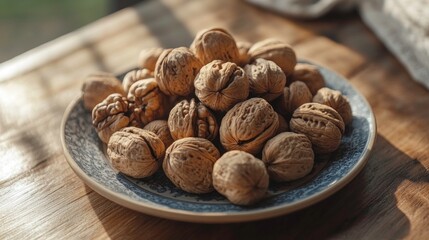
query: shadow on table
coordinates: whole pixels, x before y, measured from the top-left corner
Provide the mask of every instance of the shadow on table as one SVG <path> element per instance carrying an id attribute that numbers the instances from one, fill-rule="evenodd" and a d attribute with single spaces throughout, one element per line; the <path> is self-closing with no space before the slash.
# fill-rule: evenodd
<path id="1" fill-rule="evenodd" d="M 353 181 L 331 197 L 307 208 L 291 214 L 271 219 L 245 223 L 223 224 L 202 224 L 173 221 L 150 216 L 127 209 L 115 204 L 95 193 L 89 195 L 89 199 L 95 212 L 98 216 L 108 235 L 113 239 L 126 237 L 136 238 L 177 239 L 237 239 L 241 238 L 258 239 L 264 239 L 268 236 L 272 239 L 320 239 L 331 237 L 362 239 L 397 239 L 405 237 L 410 230 L 410 221 L 398 207 L 395 195 L 399 185 L 405 180 L 413 182 L 429 182 L 427 171 L 417 160 L 411 158 L 399 150 L 383 137 L 379 135 L 368 163 L 364 169 Z"/>

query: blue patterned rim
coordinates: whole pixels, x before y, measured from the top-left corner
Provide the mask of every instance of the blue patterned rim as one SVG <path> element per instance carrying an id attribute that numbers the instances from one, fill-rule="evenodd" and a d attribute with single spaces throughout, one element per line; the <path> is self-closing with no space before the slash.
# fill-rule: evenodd
<path id="1" fill-rule="evenodd" d="M 62 142 L 66 158 L 69 164 L 79 177 L 92 188 L 105 197 L 126 207 L 152 215 L 178 220 L 200 222 L 224 222 L 247 221 L 271 217 L 295 211 L 317 202 L 333 194 L 354 178 L 366 164 L 367 158 L 375 140 L 376 128 L 374 116 L 369 105 L 362 95 L 349 84 L 344 78 L 325 68 L 318 66 L 326 81 L 326 86 L 340 91 L 349 98 L 353 113 L 353 121 L 352 126 L 347 128 L 339 149 L 321 166 L 319 171 L 306 182 L 297 184 L 270 184 L 269 197 L 252 207 L 242 207 L 231 204 L 222 196 L 215 192 L 208 194 L 199 195 L 187 193 L 175 187 L 165 176 L 161 171 L 148 179 L 133 179 L 118 173 L 110 166 L 103 151 L 104 147 L 91 124 L 91 114 L 83 108 L 83 101 L 79 98 L 72 102 L 66 111 L 62 125 Z"/>

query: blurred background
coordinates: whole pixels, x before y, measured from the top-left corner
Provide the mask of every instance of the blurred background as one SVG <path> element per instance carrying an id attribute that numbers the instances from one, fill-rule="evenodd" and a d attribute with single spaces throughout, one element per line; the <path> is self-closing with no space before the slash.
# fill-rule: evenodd
<path id="1" fill-rule="evenodd" d="M 35 0 L 0 0 L 0 63 L 8 60 L 22 53 L 81 27 L 102 17 L 139 1 L 137 0 Z"/>

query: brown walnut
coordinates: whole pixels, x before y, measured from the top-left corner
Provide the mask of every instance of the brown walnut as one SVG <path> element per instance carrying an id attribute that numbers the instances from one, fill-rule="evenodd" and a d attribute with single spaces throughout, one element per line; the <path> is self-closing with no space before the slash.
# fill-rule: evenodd
<path id="1" fill-rule="evenodd" d="M 132 126 L 142 127 L 150 122 L 154 120 L 159 119 L 164 116 L 165 113 L 164 104 L 166 96 L 159 90 L 157 82 L 152 78 L 136 81 L 130 88 L 128 95 L 128 100 L 130 103 L 129 107 L 130 115 L 130 122 Z"/>
<path id="2" fill-rule="evenodd" d="M 126 115 L 128 108 L 128 103 L 125 97 L 117 93 L 115 93 L 110 95 L 104 100 L 93 108 L 92 115 L 92 122 L 100 138 L 104 143 L 108 143 L 109 139 L 113 133 L 125 127 L 129 124 L 129 119 Z"/>
<path id="3" fill-rule="evenodd" d="M 180 47 L 181 48 L 169 49 L 164 50 L 157 62 L 155 70 L 155 77 L 161 91 L 167 95 L 186 96 L 194 92 L 194 80 L 198 72 L 202 66 L 202 64 L 188 48 Z"/>
<path id="4" fill-rule="evenodd" d="M 249 80 L 250 92 L 252 96 L 264 98 L 266 100 L 270 102 L 282 94 L 284 88 L 286 83 L 286 77 L 281 68 L 271 61 L 260 58 L 254 60 L 251 64 L 246 65 L 244 69 L 247 76 Z"/>
<path id="5" fill-rule="evenodd" d="M 170 112 L 168 120 L 168 124 L 172 137 L 176 140 L 187 137 L 196 137 L 214 140 L 218 133 L 218 125 L 214 116 L 207 107 L 201 103 L 197 103 L 193 97 L 190 101 L 186 100 L 180 101 Z"/>
<path id="6" fill-rule="evenodd" d="M 278 134 L 284 132 L 289 131 L 289 125 L 285 118 L 280 114 L 278 112 L 277 114 L 279 121 L 279 127 L 277 133 Z"/>
<path id="7" fill-rule="evenodd" d="M 108 143 L 107 153 L 111 162 L 113 167 L 119 171 L 129 176 L 136 178 L 141 178 L 153 175 L 160 167 L 165 150 L 163 142 L 153 133 L 149 131 L 134 127 L 126 127 L 114 133 Z"/>
<path id="8" fill-rule="evenodd" d="M 227 111 L 237 103 L 247 99 L 249 92 L 249 82 L 242 68 L 241 68 L 234 63 L 228 62 L 224 62 L 220 60 L 215 60 L 210 63 L 202 67 L 194 82 L 196 96 L 207 106 L 212 109 L 218 111 Z"/>
<path id="9" fill-rule="evenodd" d="M 295 67 L 294 72 L 291 74 L 289 83 L 291 83 L 296 81 L 300 81 L 305 83 L 308 87 L 313 96 L 314 95 L 315 95 L 319 89 L 325 86 L 325 82 L 323 77 L 316 66 L 308 64 L 302 63 L 298 63 Z"/>
<path id="10" fill-rule="evenodd" d="M 113 75 L 109 73 L 99 72 L 101 73 L 96 73 L 88 75 L 85 80 L 82 87 L 82 93 L 83 93 L 82 97 L 84 105 L 86 109 L 91 111 L 97 104 L 102 102 L 106 97 L 113 93 L 118 93 L 125 96 L 125 93 L 120 81 Z"/>
<path id="11" fill-rule="evenodd" d="M 345 124 L 345 125 L 349 125 L 352 121 L 353 116 L 352 114 L 352 110 L 349 102 L 346 96 L 342 95 L 340 91 L 333 90 L 325 87 L 320 89 L 319 89 L 317 93 L 313 98 L 313 102 L 315 102 L 323 104 L 331 107 L 335 109 L 341 116 Z"/>
<path id="12" fill-rule="evenodd" d="M 261 200 L 266 194 L 269 183 L 269 177 L 265 166 L 263 162 L 252 155 L 242 151 L 234 150 L 226 153 L 214 163 L 213 172 L 213 184 L 215 189 L 233 203 L 239 205 L 251 205 Z"/>
<path id="13" fill-rule="evenodd" d="M 146 49 L 143 49 L 139 54 L 137 66 L 142 69 L 147 69 L 152 72 L 155 71 L 156 62 L 163 51 L 165 49 L 161 48 L 150 48 Z"/>
<path id="14" fill-rule="evenodd" d="M 231 34 L 229 34 L 226 30 L 219 28 L 210 28 L 198 32 L 195 38 L 190 47 L 190 48 L 201 61 L 204 64 L 210 63 L 214 60 L 222 60 L 228 62 L 239 63 L 239 54 L 237 46 L 235 41 Z"/>
<path id="15" fill-rule="evenodd" d="M 284 72 L 287 76 L 291 74 L 294 70 L 294 68 L 297 62 L 296 54 L 295 53 L 291 46 L 280 40 L 271 38 L 256 43 L 250 48 L 248 52 L 252 60 L 259 58 L 264 58 L 262 59 L 270 60 L 277 64 Z"/>
<path id="16" fill-rule="evenodd" d="M 128 93 L 130 88 L 132 84 L 140 80 L 151 78 L 153 78 L 153 72 L 147 69 L 141 69 L 137 70 L 133 70 L 129 72 L 124 76 L 122 84 L 126 93 Z"/>
<path id="17" fill-rule="evenodd" d="M 313 146 L 314 152 L 323 154 L 335 151 L 340 146 L 342 135 L 344 132 L 345 128 L 343 120 L 336 110 L 328 106 L 317 103 L 306 103 L 297 108 L 293 114 L 292 118 L 290 121 L 290 127 L 293 132 L 304 134 L 309 138 Z"/>
<path id="18" fill-rule="evenodd" d="M 248 152 L 252 154 L 257 154 L 262 148 L 264 143 L 276 133 L 279 126 L 278 115 L 267 101 L 261 98 L 253 98 L 237 104 L 230 110 L 225 115 L 222 120 L 220 128 L 220 141 L 223 147 L 228 150 L 240 150 Z"/>
<path id="19" fill-rule="evenodd" d="M 305 135 L 289 132 L 284 132 L 272 138 L 266 143 L 262 152 L 262 160 L 265 164 L 270 178 L 279 182 L 296 180 L 305 176 L 311 172 L 314 164 L 314 154 L 310 140 Z"/>
<path id="20" fill-rule="evenodd" d="M 236 44 L 239 52 L 239 56 L 238 65 L 243 67 L 250 62 L 250 56 L 248 53 L 248 52 L 252 45 L 250 42 L 241 41 L 237 41 L 237 43 Z"/>
<path id="21" fill-rule="evenodd" d="M 143 129 L 150 131 L 156 134 L 161 140 L 164 144 L 167 149 L 174 141 L 174 140 L 171 135 L 170 130 L 169 130 L 167 121 L 163 120 L 155 120 L 151 122 L 150 122 L 146 125 L 145 125 Z"/>
<path id="22" fill-rule="evenodd" d="M 166 175 L 174 185 L 183 190 L 192 193 L 207 193 L 214 190 L 212 182 L 212 173 L 214 164 L 221 155 L 215 146 L 211 142 L 206 139 L 190 137 L 192 138 L 184 138 L 176 141 L 167 149 L 163 165 L 163 169 Z"/>
<path id="23" fill-rule="evenodd" d="M 277 106 L 280 112 L 285 116 L 290 117 L 297 108 L 303 104 L 306 103 L 312 102 L 312 95 L 310 91 L 304 82 L 297 81 L 293 83 L 288 87 L 283 88 L 283 94 L 276 101 Z"/>

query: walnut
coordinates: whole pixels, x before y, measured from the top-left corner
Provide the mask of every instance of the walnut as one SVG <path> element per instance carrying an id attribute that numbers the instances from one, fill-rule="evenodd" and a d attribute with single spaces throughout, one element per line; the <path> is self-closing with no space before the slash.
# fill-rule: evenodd
<path id="1" fill-rule="evenodd" d="M 120 81 L 113 75 L 109 73 L 99 72 L 101 73 L 97 73 L 91 74 L 87 76 L 82 87 L 82 93 L 83 93 L 82 97 L 84 105 L 86 109 L 91 111 L 97 104 L 102 102 L 106 97 L 113 93 L 118 93 L 125 96 L 125 93 Z"/>
<path id="2" fill-rule="evenodd" d="M 266 100 L 259 98 L 253 98 L 237 104 L 230 110 L 225 115 L 222 120 L 220 128 L 220 141 L 223 147 L 228 150 L 240 150 L 248 152 L 252 154 L 257 154 L 262 148 L 264 143 L 276 133 L 279 127 L 279 123 L 277 114 Z"/>
<path id="3" fill-rule="evenodd" d="M 184 47 L 179 47 L 181 48 L 169 49 L 164 50 L 157 62 L 155 70 L 155 77 L 161 91 L 167 95 L 171 95 L 186 96 L 190 94 L 194 91 L 194 80 L 198 72 L 202 66 L 202 64 L 194 55 L 190 50 Z"/>
<path id="4" fill-rule="evenodd" d="M 140 80 L 151 78 L 153 78 L 153 72 L 147 69 L 141 69 L 137 70 L 133 70 L 129 72 L 124 76 L 122 84 L 126 93 L 128 93 L 130 88 L 132 84 Z"/>
<path id="5" fill-rule="evenodd" d="M 339 147 L 344 129 L 345 128 L 343 120 L 337 111 L 330 107 L 319 103 L 307 103 L 302 105 L 297 109 L 295 111 L 290 122 L 290 127 L 293 132 L 305 134 L 309 138 L 313 146 L 314 152 L 323 154 L 333 152 Z"/>
<path id="6" fill-rule="evenodd" d="M 333 90 L 325 87 L 320 89 L 319 89 L 317 93 L 313 98 L 313 102 L 324 104 L 333 108 L 340 114 L 345 124 L 345 125 L 349 125 L 352 121 L 353 116 L 352 115 L 352 110 L 348 100 L 347 97 L 342 95 L 340 91 Z"/>
<path id="7" fill-rule="evenodd" d="M 264 163 L 250 154 L 242 151 L 234 150 L 226 153 L 215 162 L 213 169 L 213 184 L 215 189 L 221 194 L 228 198 L 228 200 L 237 205 L 251 205 L 261 200 L 266 194 L 269 183 L 269 177 Z"/>
<path id="8" fill-rule="evenodd" d="M 104 100 L 93 108 L 92 115 L 92 122 L 100 138 L 104 143 L 108 143 L 110 136 L 115 132 L 125 127 L 129 124 L 129 118 L 125 115 L 128 110 L 128 103 L 125 97 L 117 93 L 115 93 L 110 95 Z"/>
<path id="9" fill-rule="evenodd" d="M 250 62 L 250 56 L 248 53 L 248 52 L 252 45 L 250 42 L 238 41 L 236 44 L 239 52 L 239 56 L 238 65 L 240 66 L 244 66 Z"/>
<path id="10" fill-rule="evenodd" d="M 250 48 L 248 52 L 252 60 L 259 58 L 263 58 L 267 60 L 270 60 L 274 62 L 283 70 L 286 75 L 290 75 L 294 70 L 294 68 L 297 62 L 296 56 L 294 51 L 291 46 L 277 39 L 270 38 L 256 43 Z"/>
<path id="11" fill-rule="evenodd" d="M 239 59 L 239 54 L 237 46 L 235 41 L 231 34 L 229 34 L 226 30 L 219 28 L 210 28 L 198 32 L 195 38 L 190 47 L 190 48 L 201 61 L 204 64 L 210 63 L 214 60 L 222 60 L 224 61 L 238 63 Z"/>
<path id="12" fill-rule="evenodd" d="M 130 103 L 129 109 L 131 113 L 130 116 L 130 122 L 132 126 L 136 126 L 141 127 L 156 119 L 159 119 L 165 115 L 164 105 L 165 97 L 159 89 L 157 83 L 154 78 L 150 78 L 137 81 L 131 86 L 128 95 L 128 99 Z"/>
<path id="13" fill-rule="evenodd" d="M 167 177 L 172 181 L 174 185 L 183 190 L 192 193 L 207 193 L 213 191 L 212 176 L 213 166 L 216 161 L 220 157 L 220 153 L 212 143 L 206 139 L 189 137 L 191 138 L 184 138 L 176 141 L 167 149 L 163 165 L 163 169 Z"/>
<path id="14" fill-rule="evenodd" d="M 147 48 L 149 49 L 144 49 L 140 52 L 137 65 L 138 67 L 143 69 L 147 69 L 152 72 L 155 71 L 156 62 L 163 51 L 165 49 L 161 48 Z"/>
<path id="15" fill-rule="evenodd" d="M 217 135 L 218 131 L 218 125 L 214 116 L 207 107 L 206 107 L 201 103 L 197 103 L 193 97 L 190 101 L 186 100 L 180 101 L 170 112 L 168 120 L 168 124 L 172 137 L 176 140 L 187 137 L 194 137 L 205 138 L 210 140 L 214 140 Z"/>
<path id="16" fill-rule="evenodd" d="M 134 127 L 126 127 L 114 133 L 108 143 L 107 154 L 113 167 L 119 171 L 129 176 L 136 178 L 141 178 L 151 176 L 158 170 L 161 165 L 162 159 L 165 149 L 163 142 L 153 133 L 149 131 Z"/>
<path id="17" fill-rule="evenodd" d="M 279 122 L 279 126 L 277 132 L 278 134 L 284 132 L 289 131 L 289 126 L 287 121 L 286 120 L 281 114 L 277 113 L 278 118 Z"/>
<path id="18" fill-rule="evenodd" d="M 194 82 L 196 95 L 205 105 L 214 110 L 219 111 L 226 111 L 232 107 L 237 103 L 247 99 L 249 92 L 249 82 L 242 68 L 241 68 L 234 63 L 228 62 L 224 62 L 220 60 L 215 60 L 210 63 L 202 67 Z"/>
<path id="19" fill-rule="evenodd" d="M 286 181 L 292 181 L 303 177 L 310 173 L 314 164 L 314 154 L 310 140 L 305 135 L 289 132 L 284 132 L 269 140 L 265 145 L 262 152 L 262 161 L 266 164 L 270 179 L 281 182 Z"/>
<path id="20" fill-rule="evenodd" d="M 250 91 L 253 96 L 260 97 L 270 102 L 282 94 L 284 88 L 286 83 L 286 77 L 281 68 L 271 61 L 260 58 L 255 60 L 250 64 L 246 65 L 244 69 L 247 76 L 249 80 Z"/>
<path id="21" fill-rule="evenodd" d="M 306 84 L 302 82 L 298 81 L 293 83 L 288 87 L 285 87 L 281 96 L 276 102 L 279 111 L 284 115 L 290 117 L 295 110 L 296 109 L 303 104 L 306 103 L 312 102 L 312 95 Z"/>
<path id="22" fill-rule="evenodd" d="M 290 83 L 297 81 L 301 81 L 305 83 L 308 87 L 313 96 L 314 95 L 315 95 L 319 89 L 325 86 L 325 82 L 323 77 L 316 66 L 308 64 L 300 63 L 298 63 L 295 67 L 294 71 L 291 75 L 289 79 L 290 79 Z"/>
<path id="23" fill-rule="evenodd" d="M 156 134 L 161 140 L 164 144 L 167 149 L 174 141 L 170 133 L 170 130 L 169 130 L 167 121 L 163 120 L 155 120 L 145 125 L 143 129 L 150 131 Z"/>

